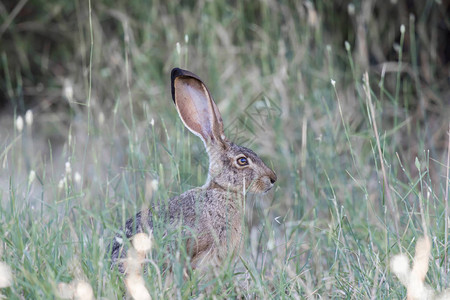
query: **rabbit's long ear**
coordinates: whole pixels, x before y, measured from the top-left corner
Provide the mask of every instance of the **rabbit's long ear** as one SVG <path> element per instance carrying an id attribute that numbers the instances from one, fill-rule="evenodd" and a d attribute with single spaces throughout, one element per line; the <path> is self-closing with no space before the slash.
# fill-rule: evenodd
<path id="1" fill-rule="evenodd" d="M 207 88 L 198 76 L 188 71 L 177 68 L 174 68 L 171 73 L 171 81 L 172 97 L 180 117 L 187 128 L 202 139 L 207 144 L 221 142 L 225 140 L 221 115 Z"/>

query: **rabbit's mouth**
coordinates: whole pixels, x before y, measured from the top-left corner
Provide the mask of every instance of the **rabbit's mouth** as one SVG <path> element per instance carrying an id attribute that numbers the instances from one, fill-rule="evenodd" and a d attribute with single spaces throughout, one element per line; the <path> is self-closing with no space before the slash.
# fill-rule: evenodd
<path id="1" fill-rule="evenodd" d="M 271 190 L 273 188 L 274 184 L 270 184 L 263 192 L 263 194 L 265 194 Z"/>
<path id="2" fill-rule="evenodd" d="M 265 194 L 270 191 L 273 187 L 274 185 L 274 181 L 272 181 L 268 176 L 260 178 L 256 183 L 255 181 L 255 188 L 256 192 L 263 194 Z"/>

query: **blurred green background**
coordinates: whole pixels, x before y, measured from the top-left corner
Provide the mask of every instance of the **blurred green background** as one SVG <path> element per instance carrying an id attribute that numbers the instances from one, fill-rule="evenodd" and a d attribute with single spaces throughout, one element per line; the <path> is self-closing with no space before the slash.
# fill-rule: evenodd
<path id="1" fill-rule="evenodd" d="M 448 208 L 445 198 L 448 192 L 447 161 L 450 106 L 450 5 L 448 1 L 415 0 L 367 1 L 53 1 L 22 0 L 0 2 L 0 192 L 3 258 L 16 272 L 15 285 L 7 291 L 6 296 L 51 297 L 56 281 L 67 281 L 84 272 L 98 296 L 116 297 L 118 292 L 106 283 L 97 283 L 109 273 L 104 255 L 107 244 L 124 220 L 156 199 L 169 197 L 205 182 L 207 161 L 201 142 L 182 127 L 170 96 L 170 70 L 174 67 L 186 68 L 204 79 L 222 114 L 229 139 L 254 149 L 279 176 L 276 189 L 261 198 L 248 197 L 246 222 L 248 227 L 242 259 L 236 268 L 248 287 L 243 289 L 228 272 L 214 285 L 217 295 L 225 297 L 291 297 L 374 298 L 405 297 L 405 291 L 389 270 L 389 257 L 398 252 L 414 253 L 414 239 L 427 232 L 434 238 L 432 260 L 428 281 L 437 291 L 449 286 Z M 147 282 L 154 297 L 176 297 L 171 292 L 200 297 L 205 287 L 180 282 L 173 291 L 161 290 Z M 374 132 L 373 120 L 363 78 L 367 71 L 378 133 Z M 34 118 L 21 131 L 16 123 L 30 109 Z M 74 256 L 80 261 L 82 271 L 72 271 Z M 42 282 L 34 289 L 29 282 Z M 50 240 L 57 241 L 51 246 L 44 244 Z M 382 172 L 381 159 L 387 168 Z M 32 170 L 37 178 L 30 180 Z"/>

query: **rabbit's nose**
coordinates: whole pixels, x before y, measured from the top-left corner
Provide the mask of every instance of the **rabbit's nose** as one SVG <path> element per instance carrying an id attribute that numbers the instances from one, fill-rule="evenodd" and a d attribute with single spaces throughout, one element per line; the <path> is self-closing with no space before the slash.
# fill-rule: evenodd
<path id="1" fill-rule="evenodd" d="M 277 175 L 272 171 L 270 175 L 269 173 L 269 176 L 271 184 L 274 184 L 275 183 L 277 179 Z"/>

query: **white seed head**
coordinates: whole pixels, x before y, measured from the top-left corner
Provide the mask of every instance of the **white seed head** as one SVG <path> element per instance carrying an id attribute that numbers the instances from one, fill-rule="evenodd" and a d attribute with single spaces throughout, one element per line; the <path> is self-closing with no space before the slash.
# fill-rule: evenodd
<path id="1" fill-rule="evenodd" d="M 327 44 L 326 46 L 326 50 L 327 52 L 331 52 L 332 50 L 332 49 L 331 45 Z"/>
<path id="2" fill-rule="evenodd" d="M 409 284 L 411 271 L 409 265 L 409 261 L 406 255 L 404 254 L 399 254 L 394 256 L 391 260 L 390 265 L 392 271 L 397 277 L 402 284 L 407 288 Z"/>
<path id="3" fill-rule="evenodd" d="M 403 275 L 408 274 L 410 271 L 408 258 L 404 254 L 400 254 L 395 256 L 391 259 L 391 268 L 394 273 L 399 277 Z"/>
<path id="4" fill-rule="evenodd" d="M 101 111 L 100 110 L 98 117 L 98 123 L 101 125 L 103 125 L 105 120 L 105 116 L 103 112 Z"/>
<path id="5" fill-rule="evenodd" d="M 3 262 L 0 262 L 0 288 L 5 288 L 11 286 L 13 282 L 13 278 L 10 266 L 7 264 Z"/>
<path id="6" fill-rule="evenodd" d="M 80 281 L 78 282 L 77 282 L 74 294 L 74 299 L 77 300 L 90 300 L 94 299 L 94 295 L 93 290 L 90 284 L 84 281 Z"/>
<path id="7" fill-rule="evenodd" d="M 68 160 L 65 164 L 65 170 L 66 174 L 70 175 L 72 171 L 70 162 Z"/>
<path id="8" fill-rule="evenodd" d="M 25 121 L 27 125 L 27 126 L 31 127 L 33 123 L 33 112 L 31 110 L 27 110 L 25 114 Z"/>
<path id="9" fill-rule="evenodd" d="M 267 244 L 267 249 L 269 250 L 273 250 L 275 247 L 275 242 L 273 238 L 270 238 Z"/>
<path id="10" fill-rule="evenodd" d="M 402 35 L 403 34 L 405 33 L 405 26 L 403 23 L 400 27 L 400 31 Z"/>
<path id="11" fill-rule="evenodd" d="M 186 44 L 188 44 L 189 40 L 189 35 L 187 34 L 185 34 L 184 39 Z"/>
<path id="12" fill-rule="evenodd" d="M 349 3 L 347 9 L 348 9 L 348 13 L 351 17 L 352 16 L 355 14 L 355 5 L 353 3 Z"/>
<path id="13" fill-rule="evenodd" d="M 29 174 L 28 181 L 30 185 L 35 179 L 36 177 L 36 174 L 34 170 L 31 170 Z"/>
<path id="14" fill-rule="evenodd" d="M 64 188 L 66 180 L 65 176 L 64 178 L 59 181 L 58 185 L 58 189 L 61 190 Z"/>
<path id="15" fill-rule="evenodd" d="M 153 117 L 150 122 L 151 126 L 153 127 L 155 123 Z"/>
<path id="16" fill-rule="evenodd" d="M 416 168 L 420 171 L 421 169 L 421 165 L 419 160 L 416 156 L 415 160 L 415 164 Z"/>
<path id="17" fill-rule="evenodd" d="M 176 45 L 176 50 L 178 55 L 181 55 L 181 46 L 179 42 L 177 42 Z"/>
<path id="18" fill-rule="evenodd" d="M 331 78 L 331 83 L 333 86 L 334 87 L 335 87 L 336 81 L 332 79 Z"/>
<path id="19" fill-rule="evenodd" d="M 72 83 L 71 82 L 69 79 L 65 79 L 67 80 L 64 80 L 63 89 L 63 94 L 65 98 L 69 101 L 72 101 L 73 99 L 74 92 Z"/>
<path id="20" fill-rule="evenodd" d="M 349 42 L 348 41 L 344 41 L 346 42 L 344 43 L 346 51 L 350 51 L 351 50 L 351 46 Z"/>
<path id="21" fill-rule="evenodd" d="M 16 128 L 19 133 L 23 131 L 24 124 L 23 119 L 21 116 L 18 116 L 15 123 L 16 127 Z"/>
<path id="22" fill-rule="evenodd" d="M 75 172 L 74 177 L 74 181 L 77 183 L 75 184 L 80 184 L 81 182 L 81 176 L 79 172 Z"/>
<path id="23" fill-rule="evenodd" d="M 142 233 L 138 233 L 133 237 L 132 244 L 138 253 L 142 253 L 144 254 L 150 251 L 151 249 L 152 244 L 151 239 L 148 234 Z"/>
<path id="24" fill-rule="evenodd" d="M 157 191 L 158 189 L 158 180 L 154 179 L 151 181 L 151 186 L 153 191 Z"/>

